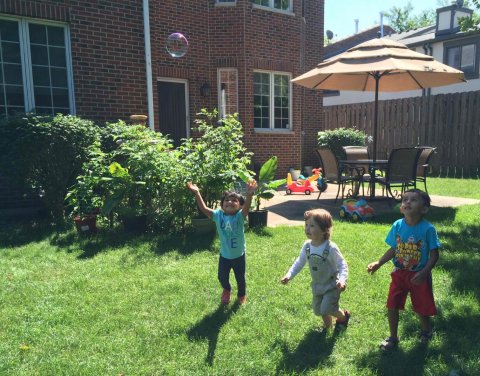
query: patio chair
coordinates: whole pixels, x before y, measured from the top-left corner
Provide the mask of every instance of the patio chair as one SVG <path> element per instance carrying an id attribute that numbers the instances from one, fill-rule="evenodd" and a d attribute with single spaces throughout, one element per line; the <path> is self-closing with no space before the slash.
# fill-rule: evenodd
<path id="1" fill-rule="evenodd" d="M 426 182 L 426 176 L 428 171 L 429 163 L 430 159 L 434 153 L 437 147 L 423 146 L 418 146 L 415 148 L 422 149 L 417 163 L 416 175 L 415 188 L 417 183 L 422 182 L 424 183 L 425 192 L 428 194 Z"/>
<path id="2" fill-rule="evenodd" d="M 416 172 L 418 159 L 422 149 L 412 148 L 398 148 L 392 150 L 389 157 L 385 176 L 375 176 L 374 181 L 380 184 L 386 189 L 387 195 L 398 201 L 401 197 L 405 190 L 411 187 L 414 188 L 416 183 Z"/>
<path id="3" fill-rule="evenodd" d="M 341 190 L 342 196 L 342 200 L 345 196 L 345 188 L 348 183 L 354 183 L 355 177 L 350 175 L 339 166 L 338 160 L 332 150 L 326 147 L 318 147 L 315 151 L 319 159 L 320 164 L 322 168 L 323 176 L 327 183 L 333 183 L 338 185 L 337 196 L 336 194 L 335 203 L 338 198 Z M 320 198 L 322 192 L 319 189 L 319 194 L 317 200 Z"/>
<path id="4" fill-rule="evenodd" d="M 348 161 L 366 160 L 370 158 L 367 146 L 343 146 L 342 148 L 345 154 L 345 159 Z M 363 165 L 355 165 L 355 169 L 357 173 L 359 182 L 362 188 L 362 195 L 365 196 L 364 187 L 364 183 L 368 183 L 368 185 L 370 181 L 369 164 Z M 368 187 L 367 190 L 368 193 Z"/>

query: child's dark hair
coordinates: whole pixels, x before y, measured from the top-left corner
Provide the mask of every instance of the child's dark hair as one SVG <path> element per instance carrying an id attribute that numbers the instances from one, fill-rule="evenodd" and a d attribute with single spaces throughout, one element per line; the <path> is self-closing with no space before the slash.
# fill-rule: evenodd
<path id="1" fill-rule="evenodd" d="M 419 189 L 413 188 L 415 189 L 410 189 L 405 191 L 404 194 L 407 193 L 417 193 L 421 198 L 426 208 L 429 208 L 431 204 L 431 200 L 428 194 L 425 192 Z"/>
<path id="2" fill-rule="evenodd" d="M 325 232 L 325 239 L 330 239 L 332 231 L 333 223 L 332 217 L 330 213 L 323 209 L 312 209 L 314 210 L 309 210 L 304 213 L 304 219 L 306 220 L 312 218 L 319 226 L 321 230 Z"/>
<path id="3" fill-rule="evenodd" d="M 226 199 L 230 197 L 232 197 L 238 200 L 241 206 L 243 206 L 245 202 L 245 198 L 240 194 L 234 191 L 225 191 L 221 199 L 221 205 L 222 207 L 225 200 Z"/>

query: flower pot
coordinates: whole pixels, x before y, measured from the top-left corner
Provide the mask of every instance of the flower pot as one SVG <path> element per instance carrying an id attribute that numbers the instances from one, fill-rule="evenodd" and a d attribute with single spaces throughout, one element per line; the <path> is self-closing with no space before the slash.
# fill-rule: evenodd
<path id="1" fill-rule="evenodd" d="M 147 228 L 147 215 L 140 215 L 136 216 L 126 216 L 122 218 L 123 225 L 126 232 L 139 233 L 141 233 L 146 232 Z"/>
<path id="2" fill-rule="evenodd" d="M 250 211 L 248 215 L 249 227 L 250 228 L 262 227 L 266 227 L 267 225 L 268 214 L 268 210 L 264 209 L 256 211 Z"/>
<path id="3" fill-rule="evenodd" d="M 97 217 L 94 215 L 91 215 L 83 217 L 77 216 L 73 218 L 76 228 L 79 234 L 93 234 L 97 232 L 96 221 Z"/>
<path id="4" fill-rule="evenodd" d="M 206 218 L 192 218 L 192 225 L 194 229 L 196 234 L 207 234 L 212 233 L 216 231 L 216 227 L 214 222 L 210 219 L 205 217 Z"/>

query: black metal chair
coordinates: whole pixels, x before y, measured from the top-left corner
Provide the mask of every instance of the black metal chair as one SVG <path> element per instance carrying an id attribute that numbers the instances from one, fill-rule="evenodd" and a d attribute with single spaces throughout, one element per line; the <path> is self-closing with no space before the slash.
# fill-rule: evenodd
<path id="1" fill-rule="evenodd" d="M 366 160 L 370 159 L 368 150 L 368 146 L 342 146 L 345 156 L 345 160 L 350 161 Z M 356 164 L 354 168 L 357 174 L 357 179 L 362 188 L 362 195 L 365 196 L 364 185 L 366 182 L 369 186 L 370 181 L 369 164 L 361 165 Z M 369 189 L 367 188 L 367 193 Z"/>
<path id="2" fill-rule="evenodd" d="M 423 146 L 415 147 L 421 150 L 418 160 L 417 164 L 416 173 L 415 188 L 417 183 L 424 183 L 425 192 L 428 194 L 426 181 L 429 164 L 429 162 L 435 151 L 437 147 Z"/>
<path id="3" fill-rule="evenodd" d="M 342 194 L 342 200 L 345 196 L 345 188 L 348 183 L 352 183 L 355 179 L 355 177 L 347 174 L 348 170 L 345 170 L 339 165 L 338 160 L 332 150 L 326 147 L 320 147 L 315 150 L 322 168 L 322 172 L 323 176 L 327 183 L 333 183 L 338 185 L 337 196 L 336 194 L 335 203 L 338 198 L 341 190 Z M 317 201 L 320 197 L 322 192 L 320 189 Z"/>
<path id="4" fill-rule="evenodd" d="M 414 148 L 398 148 L 392 150 L 389 157 L 385 176 L 375 176 L 374 181 L 386 188 L 387 196 L 389 195 L 396 200 L 400 200 L 404 191 L 411 187 L 414 188 L 416 184 L 416 177 L 417 163 L 422 149 Z"/>

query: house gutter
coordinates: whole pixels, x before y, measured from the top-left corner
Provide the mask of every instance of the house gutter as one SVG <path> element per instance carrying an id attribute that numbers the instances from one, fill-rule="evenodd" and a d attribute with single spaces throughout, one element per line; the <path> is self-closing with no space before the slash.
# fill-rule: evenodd
<path id="1" fill-rule="evenodd" d="M 146 68 L 147 90 L 148 119 L 149 128 L 154 132 L 154 120 L 153 97 L 153 82 L 152 75 L 151 52 L 150 32 L 149 13 L 149 0 L 143 0 L 143 7 L 144 29 L 145 58 Z"/>
<path id="2" fill-rule="evenodd" d="M 425 42 L 422 47 L 424 47 L 423 48 L 425 55 L 433 56 L 433 47 L 432 47 L 430 42 Z M 422 96 L 430 96 L 431 94 L 431 89 L 429 88 L 427 89 L 422 89 Z"/>

